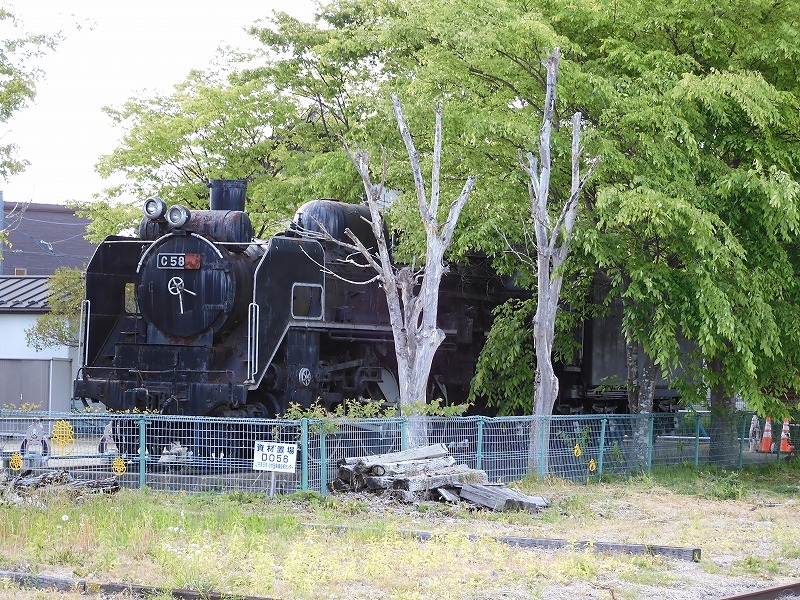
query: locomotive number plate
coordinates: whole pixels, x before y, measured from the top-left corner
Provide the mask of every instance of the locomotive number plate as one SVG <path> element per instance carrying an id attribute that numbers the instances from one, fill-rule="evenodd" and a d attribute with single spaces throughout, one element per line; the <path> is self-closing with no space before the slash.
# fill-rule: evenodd
<path id="1" fill-rule="evenodd" d="M 196 270 L 200 268 L 200 255 L 191 253 L 159 253 L 157 256 L 157 265 L 159 269 L 183 269 Z"/>

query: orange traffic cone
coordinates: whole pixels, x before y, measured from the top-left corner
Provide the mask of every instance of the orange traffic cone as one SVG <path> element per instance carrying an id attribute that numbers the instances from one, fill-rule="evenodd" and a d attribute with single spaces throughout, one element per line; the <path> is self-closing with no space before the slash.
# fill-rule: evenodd
<path id="1" fill-rule="evenodd" d="M 793 451 L 793 447 L 790 443 L 789 419 L 785 417 L 782 429 L 780 445 L 780 453 L 790 453 Z"/>
<path id="2" fill-rule="evenodd" d="M 771 452 L 772 440 L 772 436 L 771 419 L 767 416 L 766 420 L 763 433 L 761 447 L 761 452 L 767 453 Z"/>

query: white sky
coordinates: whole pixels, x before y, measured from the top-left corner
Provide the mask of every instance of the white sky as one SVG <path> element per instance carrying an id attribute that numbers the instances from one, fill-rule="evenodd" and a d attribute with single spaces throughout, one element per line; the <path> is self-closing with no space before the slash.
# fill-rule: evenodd
<path id="1" fill-rule="evenodd" d="M 24 23 L 24 30 L 48 34 L 62 29 L 68 37 L 54 52 L 38 62 L 45 72 L 33 104 L 11 117 L 4 141 L 11 140 L 19 146 L 18 157 L 27 159 L 31 164 L 25 172 L 0 183 L 5 202 L 36 202 L 62 204 L 69 199 L 86 200 L 110 184 L 95 173 L 93 167 L 99 157 L 112 151 L 122 134 L 100 110 L 104 105 L 118 106 L 132 96 L 144 90 L 163 94 L 182 81 L 192 68 L 202 69 L 210 64 L 219 46 L 248 47 L 256 43 L 243 29 L 270 14 L 276 8 L 306 21 L 313 17 L 313 0 L 40 0 L 9 0 L 1 3 Z M 76 31 L 75 22 L 89 24 Z"/>

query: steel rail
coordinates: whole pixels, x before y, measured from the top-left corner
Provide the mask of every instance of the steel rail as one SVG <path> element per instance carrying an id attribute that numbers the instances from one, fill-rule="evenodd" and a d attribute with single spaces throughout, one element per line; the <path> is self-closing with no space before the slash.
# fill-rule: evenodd
<path id="1" fill-rule="evenodd" d="M 794 583 L 775 587 L 762 589 L 731 596 L 726 596 L 720 600 L 774 600 L 794 598 L 800 598 L 800 581 Z"/>
<path id="2" fill-rule="evenodd" d="M 167 593 L 177 600 L 278 600 L 268 597 L 246 596 L 234 593 L 224 593 L 209 591 L 200 591 L 181 589 L 170 589 L 163 587 L 118 583 L 105 583 L 24 573 L 9 571 L 0 571 L 0 580 L 9 580 L 21 587 L 32 587 L 38 589 L 68 592 L 76 592 L 82 594 L 127 594 L 131 597 L 145 599 L 160 594 Z"/>

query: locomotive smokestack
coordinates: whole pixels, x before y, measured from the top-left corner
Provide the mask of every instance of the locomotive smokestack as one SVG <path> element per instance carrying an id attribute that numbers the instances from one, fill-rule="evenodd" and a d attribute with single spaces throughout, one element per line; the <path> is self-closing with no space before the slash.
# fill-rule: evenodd
<path id="1" fill-rule="evenodd" d="M 212 179 L 208 184 L 210 191 L 210 210 L 245 211 L 245 203 L 247 180 L 232 180 Z"/>

